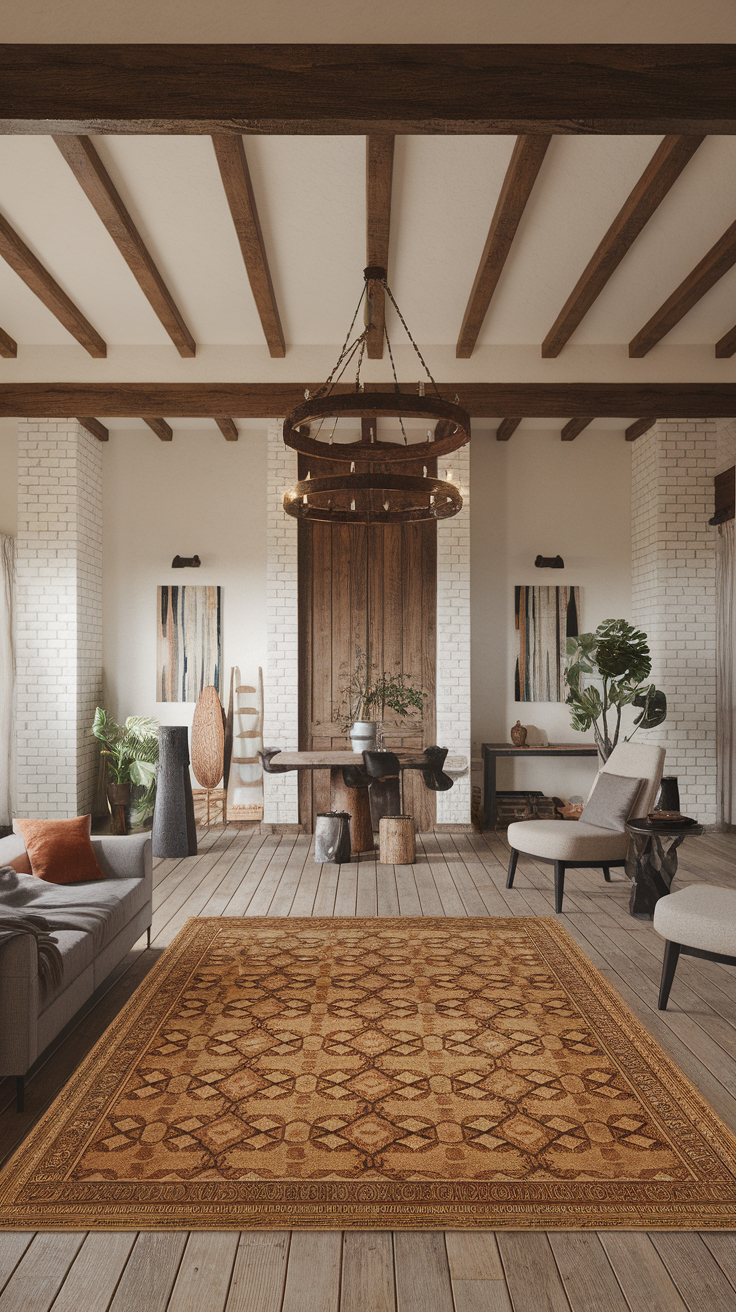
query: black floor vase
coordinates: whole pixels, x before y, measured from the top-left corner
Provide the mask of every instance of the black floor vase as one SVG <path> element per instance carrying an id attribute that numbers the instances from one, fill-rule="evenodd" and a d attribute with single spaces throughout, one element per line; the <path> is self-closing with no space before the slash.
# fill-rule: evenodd
<path id="1" fill-rule="evenodd" d="M 188 731 L 186 726 L 160 726 L 159 731 L 159 762 L 157 776 L 157 789 L 152 831 L 153 857 L 185 857 L 197 854 L 196 829 L 189 766 Z"/>

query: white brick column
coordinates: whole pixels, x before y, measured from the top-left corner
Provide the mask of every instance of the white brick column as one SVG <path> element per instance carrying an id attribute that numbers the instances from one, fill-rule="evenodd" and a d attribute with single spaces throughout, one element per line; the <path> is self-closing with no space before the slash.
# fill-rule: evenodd
<path id="1" fill-rule="evenodd" d="M 468 769 L 448 792 L 437 793 L 437 824 L 470 824 L 471 802 L 470 762 L 471 758 L 470 601 L 470 446 L 466 446 L 446 457 L 446 465 L 452 468 L 453 479 L 462 489 L 463 507 L 459 514 L 447 520 L 437 521 L 437 634 L 436 705 L 437 744 L 448 747 L 450 755 L 461 754 L 467 758 Z M 440 461 L 439 476 L 444 476 L 445 461 Z"/>
<path id="2" fill-rule="evenodd" d="M 648 634 L 652 660 L 652 680 L 665 692 L 668 702 L 667 718 L 661 728 L 641 734 L 640 741 L 660 742 L 666 749 L 665 773 L 678 776 L 682 810 L 708 825 L 717 821 L 715 546 L 714 531 L 708 524 L 712 508 L 717 441 L 715 420 L 661 420 L 634 444 L 632 467 L 632 620 Z"/>
<path id="3" fill-rule="evenodd" d="M 268 664 L 264 674 L 264 747 L 296 750 L 298 746 L 298 588 L 297 521 L 283 513 L 283 495 L 297 479 L 296 455 L 283 442 L 281 420 L 273 420 L 268 427 L 267 522 L 267 637 Z M 285 774 L 264 775 L 264 823 L 295 824 L 299 822 L 298 775 L 297 771 Z"/>
<path id="4" fill-rule="evenodd" d="M 70 817 L 92 810 L 97 771 L 97 749 L 90 732 L 95 706 L 101 701 L 102 640 L 102 447 L 74 419 L 62 420 L 23 420 L 19 421 L 17 583 L 17 802 L 19 816 Z"/>

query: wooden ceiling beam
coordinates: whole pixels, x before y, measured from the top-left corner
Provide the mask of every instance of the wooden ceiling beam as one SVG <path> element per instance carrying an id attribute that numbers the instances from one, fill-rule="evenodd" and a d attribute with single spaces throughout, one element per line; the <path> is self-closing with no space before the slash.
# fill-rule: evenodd
<path id="1" fill-rule="evenodd" d="M 159 438 L 162 441 L 168 442 L 173 440 L 173 431 L 171 427 L 163 418 L 148 416 L 140 416 L 143 420 Z"/>
<path id="2" fill-rule="evenodd" d="M 522 421 L 522 417 L 509 417 L 502 420 L 496 432 L 496 437 L 497 441 L 504 442 L 509 440 Z"/>
<path id="3" fill-rule="evenodd" d="M 561 435 L 561 441 L 566 442 L 573 441 L 593 420 L 594 416 L 590 417 L 579 417 L 571 420 L 562 428 Z"/>
<path id="4" fill-rule="evenodd" d="M 715 356 L 718 358 L 731 358 L 736 352 L 736 325 L 720 338 L 715 347 Z"/>
<path id="5" fill-rule="evenodd" d="M 240 135 L 213 135 L 212 140 L 228 203 L 238 238 L 244 263 L 270 354 L 274 358 L 285 357 L 285 341 L 269 267 L 243 142 Z"/>
<path id="6" fill-rule="evenodd" d="M 105 358 L 107 353 L 106 344 L 79 309 L 71 300 L 3 216 L 0 215 L 0 254 L 39 299 L 88 352 L 93 358 Z"/>
<path id="7" fill-rule="evenodd" d="M 277 383 L 209 382 L 195 383 L 133 382 L 72 383 L 68 382 L 0 383 L 0 417 L 65 417 L 90 413 L 103 417 L 139 417 L 145 413 L 210 419 L 217 414 L 245 419 L 282 417 L 304 400 L 305 387 L 314 394 L 322 383 L 311 381 Z M 736 413 L 736 382 L 594 383 L 507 382 L 503 383 L 437 381 L 441 395 L 458 396 L 460 405 L 475 419 L 493 419 L 502 414 L 566 420 L 586 416 L 635 418 L 644 414 L 682 418 L 732 418 Z M 400 383 L 403 391 L 416 395 L 415 379 Z M 386 390 L 384 383 L 365 383 L 366 392 Z M 336 386 L 337 395 L 355 390 L 351 383 Z"/>
<path id="8" fill-rule="evenodd" d="M 437 133 L 698 134 L 736 132 L 736 46 L 732 44 L 283 44 L 15 44 L 0 46 L 0 131 L 19 133 L 264 133 L 305 134 Z"/>
<path id="9" fill-rule="evenodd" d="M 652 159 L 611 225 L 576 284 L 542 345 L 542 357 L 556 358 L 579 325 L 639 235 L 703 140 L 704 136 L 668 136 L 660 143 Z"/>
<path id="10" fill-rule="evenodd" d="M 736 262 L 736 222 L 734 222 L 630 342 L 628 353 L 631 358 L 642 358 L 679 323 L 694 306 Z"/>
<path id="11" fill-rule="evenodd" d="M 483 252 L 466 308 L 456 348 L 456 358 L 467 358 L 471 356 L 509 253 L 521 219 L 551 139 L 550 135 L 524 135 L 517 138 L 496 205 Z"/>
<path id="12" fill-rule="evenodd" d="M 0 328 L 0 357 L 7 358 L 16 358 L 18 351 L 17 343 L 10 335 Z"/>
<path id="13" fill-rule="evenodd" d="M 226 441 L 235 442 L 239 440 L 239 432 L 232 418 L 223 416 L 215 416 L 215 421 Z"/>
<path id="14" fill-rule="evenodd" d="M 379 266 L 388 269 L 392 180 L 394 153 L 394 136 L 371 134 L 366 139 L 366 266 Z M 383 357 L 385 317 L 385 295 L 382 287 L 375 283 L 372 307 L 372 319 L 367 338 L 367 354 L 370 359 L 379 359 Z"/>
<path id="15" fill-rule="evenodd" d="M 131 271 L 148 301 L 182 357 L 191 359 L 197 353 L 194 339 L 143 240 L 91 141 L 87 136 L 61 135 L 53 137 L 56 144 Z"/>
<path id="16" fill-rule="evenodd" d="M 109 440 L 109 431 L 98 419 L 91 417 L 77 417 L 77 421 L 88 433 L 99 441 L 106 442 Z"/>
<path id="17" fill-rule="evenodd" d="M 625 440 L 628 442 L 633 442 L 650 430 L 653 425 L 657 422 L 656 418 L 640 418 L 625 429 Z"/>

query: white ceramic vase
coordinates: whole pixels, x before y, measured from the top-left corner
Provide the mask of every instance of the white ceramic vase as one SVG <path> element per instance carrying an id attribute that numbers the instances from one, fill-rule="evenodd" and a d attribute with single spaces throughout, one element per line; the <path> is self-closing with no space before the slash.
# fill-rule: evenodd
<path id="1" fill-rule="evenodd" d="M 376 749 L 377 721 L 355 721 L 350 730 L 350 736 L 354 753 L 359 754 L 366 750 L 372 751 Z"/>

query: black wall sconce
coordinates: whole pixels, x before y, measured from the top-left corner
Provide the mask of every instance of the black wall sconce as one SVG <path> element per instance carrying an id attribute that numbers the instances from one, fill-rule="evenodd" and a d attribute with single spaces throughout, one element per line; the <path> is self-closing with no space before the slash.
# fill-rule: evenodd
<path id="1" fill-rule="evenodd" d="M 200 558 L 196 555 L 190 558 L 184 558 L 176 554 L 172 562 L 172 568 L 199 567 L 201 564 Z"/>
<path id="2" fill-rule="evenodd" d="M 562 558 L 559 554 L 554 557 L 544 557 L 538 553 L 534 563 L 537 568 L 547 568 L 560 569 L 564 568 L 564 562 Z"/>

